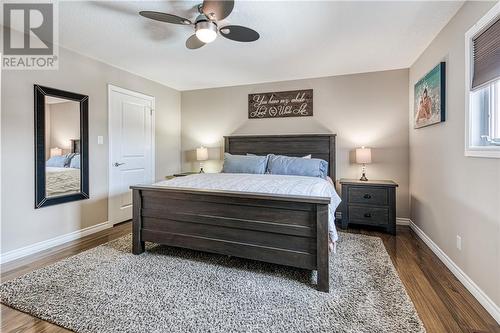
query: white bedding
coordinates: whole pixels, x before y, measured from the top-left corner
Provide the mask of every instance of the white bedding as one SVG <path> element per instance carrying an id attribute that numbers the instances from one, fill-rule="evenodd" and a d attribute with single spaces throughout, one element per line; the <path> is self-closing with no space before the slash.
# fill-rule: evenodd
<path id="1" fill-rule="evenodd" d="M 58 167 L 46 167 L 46 196 L 55 196 L 60 195 L 80 192 L 80 169 L 76 168 Z"/>
<path id="2" fill-rule="evenodd" d="M 266 174 L 242 174 L 220 173 L 204 173 L 175 178 L 157 183 L 155 185 L 174 187 L 204 189 L 264 193 L 308 196 L 327 197 L 332 198 L 329 206 L 329 232 L 331 241 L 336 243 L 338 236 L 335 227 L 335 211 L 341 200 L 335 190 L 334 186 L 328 181 L 320 178 L 300 176 L 274 175 Z"/>

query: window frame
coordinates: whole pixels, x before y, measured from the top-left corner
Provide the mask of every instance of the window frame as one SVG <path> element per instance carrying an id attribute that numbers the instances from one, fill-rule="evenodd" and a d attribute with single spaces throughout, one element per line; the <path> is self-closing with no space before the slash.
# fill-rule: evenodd
<path id="1" fill-rule="evenodd" d="M 472 144 L 473 137 L 471 137 L 472 127 L 471 117 L 472 119 L 472 106 L 471 91 L 473 63 L 473 38 L 488 28 L 494 21 L 500 17 L 500 1 L 491 9 L 473 26 L 465 33 L 465 146 L 464 155 L 470 157 L 500 158 L 500 145 L 480 146 L 476 146 Z"/>

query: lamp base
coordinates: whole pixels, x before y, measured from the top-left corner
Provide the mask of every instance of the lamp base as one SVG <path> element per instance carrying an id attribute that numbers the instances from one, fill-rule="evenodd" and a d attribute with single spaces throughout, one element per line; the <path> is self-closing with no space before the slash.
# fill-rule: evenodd
<path id="1" fill-rule="evenodd" d="M 368 180 L 364 172 L 363 173 L 360 179 L 358 180 L 363 181 L 368 181 Z"/>

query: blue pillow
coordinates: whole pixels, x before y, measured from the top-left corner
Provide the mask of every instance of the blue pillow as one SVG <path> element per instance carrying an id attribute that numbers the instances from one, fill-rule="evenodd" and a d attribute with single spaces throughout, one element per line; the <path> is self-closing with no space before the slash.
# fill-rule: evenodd
<path id="1" fill-rule="evenodd" d="M 47 160 L 46 162 L 46 166 L 49 167 L 65 167 L 66 165 L 66 156 L 54 156 Z"/>
<path id="2" fill-rule="evenodd" d="M 264 174 L 266 170 L 268 156 L 257 156 L 235 155 L 224 153 L 224 163 L 222 171 L 224 173 L 236 173 L 259 174 Z"/>
<path id="3" fill-rule="evenodd" d="M 296 157 L 283 156 L 270 154 L 268 158 L 267 172 L 270 174 L 289 175 L 304 176 L 317 177 L 326 179 L 328 172 L 328 162 L 321 159 Z"/>
<path id="4" fill-rule="evenodd" d="M 80 169 L 80 154 L 75 154 L 71 159 L 71 161 L 69 167 L 71 168 L 75 168 Z"/>

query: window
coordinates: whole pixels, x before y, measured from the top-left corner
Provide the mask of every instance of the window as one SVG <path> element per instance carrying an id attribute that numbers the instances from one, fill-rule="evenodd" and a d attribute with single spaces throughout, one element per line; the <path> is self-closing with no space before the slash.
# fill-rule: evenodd
<path id="1" fill-rule="evenodd" d="M 497 80 L 489 84 L 488 84 L 483 87 L 471 92 L 470 115 L 469 119 L 471 120 L 470 128 L 472 131 L 471 139 L 472 146 L 482 147 L 491 146 L 500 146 L 500 80 Z"/>
<path id="2" fill-rule="evenodd" d="M 498 3 L 474 26 L 466 34 L 466 131 L 465 154 L 467 156 L 500 158 L 500 3 Z"/>

